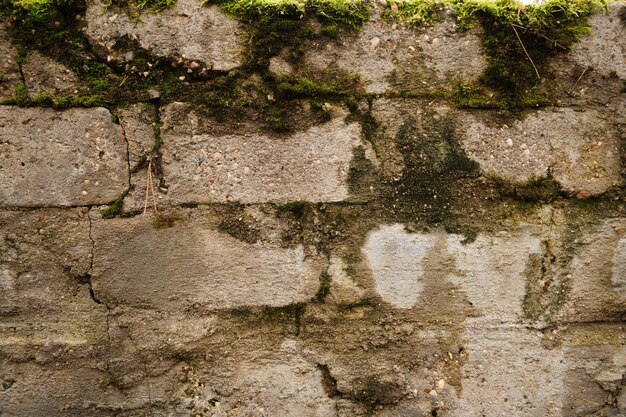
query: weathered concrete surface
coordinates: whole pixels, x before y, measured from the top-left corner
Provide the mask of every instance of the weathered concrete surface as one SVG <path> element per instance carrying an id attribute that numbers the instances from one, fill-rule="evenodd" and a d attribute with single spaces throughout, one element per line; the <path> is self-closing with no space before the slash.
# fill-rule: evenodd
<path id="1" fill-rule="evenodd" d="M 121 127 L 112 122 L 110 112 L 104 108 L 74 109 L 59 111 L 43 108 L 22 108 L 0 105 L 0 176 L 4 179 L 0 183 L 0 206 L 27 206 L 32 207 L 89 205 L 110 203 L 128 188 L 128 167 L 126 159 L 126 145 Z"/>
<path id="2" fill-rule="evenodd" d="M 513 182 L 523 182 L 552 175 L 565 191 L 583 197 L 600 195 L 609 189 L 622 183 L 620 155 L 620 137 L 608 117 L 594 110 L 579 111 L 569 108 L 563 108 L 552 110 L 544 110 L 529 114 L 522 120 L 513 121 L 511 125 L 498 123 L 495 126 L 489 123 L 489 116 L 484 112 L 465 112 L 458 116 L 457 130 L 461 144 L 469 157 L 478 162 L 485 173 Z"/>
<path id="3" fill-rule="evenodd" d="M 140 16 L 141 22 L 132 22 L 123 10 L 112 7 L 105 9 L 98 0 L 88 1 L 86 14 L 87 26 L 85 34 L 96 51 L 109 59 L 123 62 L 132 60 L 134 51 L 128 41 L 135 42 L 142 48 L 158 56 L 178 61 L 198 64 L 197 71 L 209 70 L 220 71 L 229 71 L 241 65 L 242 59 L 240 52 L 242 48 L 241 39 L 243 32 L 241 24 L 222 13 L 217 6 L 201 6 L 200 2 L 193 0 L 182 0 L 177 2 L 173 9 L 157 13 L 144 12 Z"/>
<path id="4" fill-rule="evenodd" d="M 156 143 L 155 131 L 157 119 L 157 110 L 153 105 L 142 103 L 137 103 L 120 110 L 119 114 L 120 124 L 123 128 L 126 139 L 128 142 L 130 167 L 132 169 L 145 159 L 147 154 L 156 147 Z"/>
<path id="5" fill-rule="evenodd" d="M 329 40 L 313 44 L 306 52 L 304 68 L 312 67 L 318 70 L 359 75 L 366 92 L 379 94 L 388 91 L 407 91 L 437 89 L 453 89 L 457 83 L 476 81 L 486 66 L 486 62 L 483 55 L 479 33 L 475 30 L 464 32 L 458 29 L 451 19 L 447 19 L 426 30 L 419 30 L 408 28 L 401 24 L 391 24 L 376 15 L 351 39 Z"/>
<path id="6" fill-rule="evenodd" d="M 271 244 L 249 244 L 209 227 L 201 214 L 181 219 L 172 227 L 156 228 L 149 217 L 140 216 L 130 219 L 119 219 L 94 222 L 92 234 L 94 241 L 93 288 L 99 298 L 110 305 L 126 305 L 153 308 L 166 311 L 182 311 L 196 304 L 203 308 L 211 310 L 235 308 L 245 306 L 282 306 L 310 300 L 317 291 L 324 264 L 322 259 L 313 255 L 305 256 L 305 249 L 302 245 L 286 248 Z M 178 272 L 185 270 L 182 277 Z"/>
<path id="7" fill-rule="evenodd" d="M 374 278 L 376 291 L 382 299 L 397 308 L 407 309 L 413 307 L 421 297 L 425 287 L 435 280 L 447 281 L 455 286 L 461 293 L 480 313 L 479 321 L 491 323 L 515 323 L 523 320 L 523 302 L 525 294 L 526 271 L 531 254 L 540 254 L 542 250 L 539 237 L 533 235 L 527 231 L 503 233 L 499 236 L 479 236 L 473 243 L 462 243 L 463 237 L 457 235 L 410 233 L 400 223 L 383 227 L 370 233 L 362 251 Z"/>
<path id="8" fill-rule="evenodd" d="M 626 309 L 626 258 L 625 254 L 626 228 L 626 219 L 615 219 L 606 221 L 579 240 L 579 247 L 573 254 L 568 277 L 571 281 L 570 288 L 567 298 L 559 315 L 560 320 L 577 322 L 623 320 Z"/>
<path id="9" fill-rule="evenodd" d="M 0 211 L 0 354 L 18 360 L 35 360 L 41 362 L 49 362 L 62 350 L 92 345 L 106 339 L 106 309 L 92 300 L 89 294 L 86 277 L 90 269 L 92 243 L 89 236 L 90 227 L 86 209 L 61 210 L 57 209 L 41 209 L 29 211 Z"/>
<path id="10" fill-rule="evenodd" d="M 169 189 L 167 199 L 176 204 L 187 203 L 224 203 L 228 202 L 249 203 L 284 203 L 297 201 L 326 202 L 342 201 L 349 198 L 348 177 L 354 149 L 365 145 L 361 138 L 361 128 L 358 123 L 345 123 L 343 114 L 327 123 L 315 126 L 287 137 L 271 137 L 261 133 L 246 135 L 217 135 L 194 133 L 193 121 L 190 128 L 187 115 L 182 119 L 176 119 L 177 108 L 183 104 L 173 104 L 164 109 L 164 123 L 162 136 L 163 174 Z"/>
<path id="11" fill-rule="evenodd" d="M 561 361 L 561 353 L 557 350 L 549 351 L 542 347 L 540 333 L 516 330 L 471 330 L 467 335 L 468 362 L 464 367 L 463 389 L 458 402 L 448 415 L 458 417 L 467 417 L 475 415 L 494 416 L 509 415 L 523 417 L 560 417 L 564 415 L 564 405 L 562 400 L 565 368 Z"/>
<path id="12" fill-rule="evenodd" d="M 15 95 L 16 90 L 21 80 L 18 64 L 18 52 L 11 42 L 7 30 L 7 26 L 5 22 L 0 22 L 0 100 L 9 98 Z"/>
<path id="13" fill-rule="evenodd" d="M 589 68 L 606 76 L 614 74 L 623 80 L 626 79 L 626 38 L 624 34 L 624 22 L 623 14 L 626 9 L 624 2 L 615 1 L 610 3 L 610 9 L 608 13 L 596 14 L 590 18 L 591 35 L 583 38 L 573 46 L 570 56 L 583 68 Z"/>
<path id="14" fill-rule="evenodd" d="M 33 99 L 41 94 L 52 95 L 68 95 L 77 94 L 85 89 L 81 88 L 78 76 L 61 63 L 55 61 L 37 51 L 30 51 L 26 57 L 22 65 L 22 70 L 29 97 Z"/>

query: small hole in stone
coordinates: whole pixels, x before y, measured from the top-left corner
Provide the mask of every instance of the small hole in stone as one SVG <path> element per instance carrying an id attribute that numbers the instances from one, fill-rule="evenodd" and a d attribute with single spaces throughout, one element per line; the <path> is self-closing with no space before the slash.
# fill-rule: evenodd
<path id="1" fill-rule="evenodd" d="M 25 163 L 23 162 L 21 162 L 21 166 L 25 166 Z"/>

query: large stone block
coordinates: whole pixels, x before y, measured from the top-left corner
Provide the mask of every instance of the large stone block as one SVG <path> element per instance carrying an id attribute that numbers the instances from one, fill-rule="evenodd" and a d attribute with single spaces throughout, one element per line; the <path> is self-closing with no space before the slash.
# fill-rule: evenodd
<path id="1" fill-rule="evenodd" d="M 128 170 L 126 144 L 121 127 L 112 122 L 110 111 L 103 108 L 73 109 L 61 111 L 45 108 L 22 108 L 7 106 L 0 106 L 0 202 L 0 206 L 26 207 L 71 206 L 102 204 L 111 202 L 128 188 Z"/>
<path id="2" fill-rule="evenodd" d="M 561 360 L 563 355 L 557 350 L 547 350 L 541 345 L 541 333 L 522 330 L 495 330 L 481 331 L 474 329 L 466 334 L 467 340 L 468 362 L 463 368 L 462 390 L 458 402 L 448 415 L 456 417 L 467 417 L 477 415 L 489 417 L 503 416 L 532 417 L 562 417 L 562 401 L 563 379 L 565 367 Z"/>
<path id="3" fill-rule="evenodd" d="M 354 39 L 343 38 L 315 43 L 306 51 L 304 68 L 307 70 L 332 71 L 359 75 L 366 92 L 377 94 L 394 91 L 407 91 L 437 89 L 452 89 L 457 83 L 476 81 L 486 66 L 481 44 L 481 39 L 477 30 L 461 31 L 454 23 L 452 19 L 447 19 L 425 30 L 418 30 L 401 25 L 393 24 L 377 16 L 367 22 Z"/>
<path id="4" fill-rule="evenodd" d="M 281 306 L 308 301 L 316 294 L 324 264 L 322 259 L 313 255 L 306 256 L 304 246 L 286 247 L 264 243 L 249 244 L 216 230 L 206 222 L 207 213 L 194 213 L 188 220 L 181 219 L 174 227 L 157 229 L 149 218 L 141 216 L 130 219 L 118 219 L 94 222 L 92 234 L 95 244 L 93 271 L 93 288 L 98 298 L 112 306 L 119 304 L 153 308 L 166 311 L 181 311 L 196 304 L 201 308 L 212 310 L 249 306 Z"/>
<path id="5" fill-rule="evenodd" d="M 0 211 L 0 354 L 23 359 L 51 360 L 54 351 L 97 344 L 106 339 L 106 308 L 90 299 L 87 276 L 90 268 L 92 243 L 89 237 L 89 222 L 86 209 L 43 209 L 30 211 L 12 210 Z"/>
<path id="6" fill-rule="evenodd" d="M 227 202 L 252 203 L 284 203 L 297 201 L 334 202 L 346 200 L 350 195 L 348 181 L 354 149 L 365 145 L 361 138 L 361 127 L 357 122 L 345 123 L 343 114 L 324 124 L 316 125 L 303 132 L 295 133 L 287 137 L 272 137 L 260 132 L 251 134 L 214 134 L 194 131 L 187 126 L 194 124 L 186 118 L 177 119 L 175 115 L 182 104 L 178 103 L 165 109 L 163 136 L 163 176 L 169 188 L 168 199 L 174 203 L 223 203 Z"/>
<path id="7" fill-rule="evenodd" d="M 157 13 L 147 12 L 141 13 L 139 22 L 131 20 L 122 9 L 105 6 L 97 0 L 88 1 L 86 16 L 88 24 L 85 34 L 95 49 L 112 59 L 130 62 L 135 54 L 132 47 L 123 44 L 129 40 L 136 41 L 140 47 L 160 57 L 178 60 L 196 61 L 203 68 L 218 71 L 228 71 L 241 65 L 242 61 L 240 51 L 243 47 L 240 42 L 243 31 L 241 24 L 222 13 L 217 6 L 202 6 L 200 2 L 193 0 L 179 0 L 172 9 Z"/>
<path id="8" fill-rule="evenodd" d="M 542 252 L 540 238 L 526 230 L 494 236 L 480 235 L 473 243 L 462 243 L 463 236 L 438 233 L 408 233 L 402 225 L 396 224 L 382 227 L 370 233 L 362 251 L 373 276 L 376 290 L 383 300 L 397 308 L 406 309 L 414 307 L 421 298 L 426 287 L 438 284 L 438 281 L 446 281 L 458 288 L 460 293 L 480 312 L 479 322 L 493 323 L 514 323 L 523 320 L 523 303 L 526 290 L 526 272 L 530 256 Z"/>
<path id="9" fill-rule="evenodd" d="M 532 113 L 523 119 L 507 124 L 488 122 L 489 116 L 484 112 L 471 112 L 461 113 L 458 118 L 457 129 L 461 144 L 470 158 L 478 162 L 485 173 L 496 176 L 508 181 L 523 182 L 552 175 L 565 191 L 584 197 L 598 195 L 621 183 L 620 169 L 620 137 L 609 118 L 596 110 L 578 111 L 570 107 L 552 110 L 543 110 Z"/>

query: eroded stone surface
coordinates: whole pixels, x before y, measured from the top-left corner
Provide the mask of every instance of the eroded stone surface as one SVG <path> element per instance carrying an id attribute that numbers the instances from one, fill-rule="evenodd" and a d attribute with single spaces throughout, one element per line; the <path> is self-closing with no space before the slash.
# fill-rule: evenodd
<path id="1" fill-rule="evenodd" d="M 18 86 L 21 81 L 18 64 L 18 52 L 17 50 L 10 41 L 7 31 L 6 23 L 0 23 L 0 100 L 12 97 L 15 93 Z"/>
<path id="2" fill-rule="evenodd" d="M 553 110 L 543 110 L 526 116 L 523 120 L 515 121 L 510 125 L 500 124 L 493 126 L 486 123 L 483 112 L 464 113 L 459 117 L 458 128 L 461 144 L 470 158 L 478 162 L 485 173 L 513 182 L 523 182 L 552 175 L 565 191 L 584 197 L 598 195 L 621 183 L 620 166 L 619 136 L 607 118 L 595 110 L 578 111 L 570 108 L 564 108 Z"/>
<path id="3" fill-rule="evenodd" d="M 29 96 L 34 99 L 40 94 L 53 95 L 69 95 L 81 92 L 80 83 L 78 77 L 64 65 L 44 55 L 37 51 L 30 51 L 26 57 L 22 66 L 22 70 Z"/>
<path id="4" fill-rule="evenodd" d="M 329 41 L 313 45 L 305 57 L 306 65 L 324 71 L 335 71 L 359 75 L 367 93 L 382 93 L 386 91 L 403 91 L 451 88 L 460 81 L 476 81 L 486 66 L 481 47 L 481 40 L 477 31 L 461 32 L 450 18 L 424 31 L 415 30 L 401 25 L 393 24 L 381 18 L 375 17 L 367 22 L 354 39 L 342 39 L 343 42 Z"/>
<path id="5" fill-rule="evenodd" d="M 126 159 L 126 143 L 120 126 L 112 122 L 110 112 L 103 108 L 80 109 L 76 108 L 60 111 L 44 108 L 22 108 L 0 105 L 0 175 L 3 179 L 0 183 L 0 206 L 67 206 L 101 204 L 110 203 L 128 188 L 128 167 Z"/>
<path id="6" fill-rule="evenodd" d="M 580 245 L 573 255 L 569 272 L 570 288 L 566 301 L 558 316 L 563 320 L 574 321 L 612 320 L 620 318 L 626 308 L 626 275 L 624 267 L 624 242 L 626 238 L 626 222 L 623 218 L 604 222 L 596 229 L 592 230 L 580 240 Z"/>
<path id="7" fill-rule="evenodd" d="M 208 309 L 225 309 L 246 306 L 281 306 L 310 300 L 316 293 L 324 263 L 319 257 L 305 256 L 305 248 L 300 245 L 288 249 L 269 244 L 249 244 L 206 226 L 201 215 L 186 219 L 182 218 L 174 227 L 156 228 L 149 217 L 140 216 L 132 219 L 119 219 L 94 222 L 92 234 L 95 244 L 93 275 L 93 286 L 98 297 L 113 305 L 147 306 L 160 309 L 181 311 L 195 304 Z M 181 276 L 178 272 L 184 270 L 185 274 Z"/>
<path id="8" fill-rule="evenodd" d="M 131 169 L 135 168 L 139 163 L 145 160 L 146 156 L 155 146 L 156 137 L 155 136 L 155 125 L 157 118 L 157 110 L 153 105 L 142 103 L 137 103 L 129 106 L 121 110 L 119 116 L 121 125 L 124 130 L 125 136 L 128 142 L 129 152 L 129 157 Z"/>
<path id="9" fill-rule="evenodd" d="M 261 133 L 246 135 L 227 135 L 195 134 L 187 119 L 176 120 L 167 115 L 174 114 L 178 105 L 174 104 L 166 109 L 164 118 L 166 126 L 162 135 L 163 171 L 165 180 L 169 187 L 168 199 L 176 203 L 238 202 L 243 203 L 284 203 L 297 201 L 330 202 L 346 200 L 349 196 L 348 177 L 354 150 L 363 144 L 361 137 L 361 128 L 358 123 L 346 123 L 343 117 L 337 117 L 327 123 L 315 126 L 287 137 L 271 137 Z"/>
<path id="10" fill-rule="evenodd" d="M 592 16 L 589 21 L 591 28 L 591 35 L 584 37 L 574 45 L 570 56 L 583 68 L 590 68 L 604 75 L 616 74 L 620 79 L 626 79 L 626 41 L 623 16 L 626 5 L 622 2 L 611 2 L 609 12 L 605 14 L 601 13 Z"/>
<path id="11" fill-rule="evenodd" d="M 135 42 L 141 47 L 160 57 L 203 63 L 202 69 L 218 71 L 229 71 L 241 65 L 242 61 L 240 53 L 242 46 L 240 42 L 243 31 L 241 24 L 222 13 L 216 5 L 206 7 L 194 0 L 182 0 L 177 2 L 173 9 L 157 13 L 144 12 L 140 16 L 141 22 L 132 22 L 124 11 L 113 7 L 105 9 L 98 0 L 88 2 L 86 16 L 88 24 L 85 33 L 91 44 L 104 55 L 116 60 L 131 61 L 134 55 L 132 47 L 123 45 L 126 37 Z"/>
<path id="12" fill-rule="evenodd" d="M 526 272 L 530 255 L 542 252 L 539 238 L 527 232 L 501 236 L 480 236 L 472 243 L 463 242 L 463 237 L 456 235 L 409 233 L 400 224 L 394 224 L 370 233 L 363 250 L 375 281 L 376 290 L 383 300 L 398 308 L 412 308 L 420 297 L 427 282 L 435 276 L 456 286 L 473 306 L 481 312 L 481 321 L 500 323 L 513 323 L 523 319 L 523 301 L 526 289 Z"/>
<path id="13" fill-rule="evenodd" d="M 52 360 L 57 350 L 96 344 L 106 338 L 105 315 L 106 309 L 91 300 L 85 278 L 90 268 L 92 243 L 89 237 L 89 220 L 85 209 L 62 210 L 58 209 L 41 209 L 32 211 L 0 210 L 0 350 L 14 358 L 26 359 L 35 357 L 44 362 Z"/>

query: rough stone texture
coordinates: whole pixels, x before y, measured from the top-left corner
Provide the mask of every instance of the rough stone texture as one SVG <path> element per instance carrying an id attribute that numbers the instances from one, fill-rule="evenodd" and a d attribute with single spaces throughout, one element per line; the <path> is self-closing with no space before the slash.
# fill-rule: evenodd
<path id="1" fill-rule="evenodd" d="M 0 106 L 0 174 L 4 180 L 0 184 L 0 206 L 66 206 L 104 204 L 112 201 L 128 188 L 128 166 L 126 160 L 126 145 L 121 128 L 112 122 L 110 112 L 104 108 L 57 110 L 38 108 L 23 108 Z"/>
<path id="2" fill-rule="evenodd" d="M 164 178 L 169 187 L 168 198 L 175 203 L 200 203 L 219 202 L 262 203 L 268 202 L 283 203 L 298 201 L 325 202 L 341 201 L 349 198 L 348 176 L 354 149 L 365 145 L 361 138 L 361 127 L 356 123 L 346 123 L 344 113 L 329 122 L 286 137 L 271 137 L 261 133 L 249 135 L 213 135 L 209 133 L 197 134 L 187 118 L 176 119 L 176 107 L 183 104 L 173 104 L 164 110 L 163 157 L 163 168 Z"/>
<path id="3" fill-rule="evenodd" d="M 157 119 L 157 109 L 152 105 L 141 103 L 137 103 L 129 106 L 121 110 L 119 114 L 120 124 L 124 131 L 125 136 L 128 142 L 129 152 L 129 157 L 131 169 L 137 166 L 155 146 L 156 139 L 155 136 L 155 126 Z"/>
<path id="4" fill-rule="evenodd" d="M 400 25 L 391 25 L 382 18 L 374 17 L 351 39 L 331 40 L 314 44 L 307 52 L 305 58 L 305 68 L 310 66 L 319 70 L 359 75 L 366 92 L 379 94 L 388 91 L 405 91 L 439 89 L 451 89 L 458 83 L 476 81 L 486 66 L 486 62 L 483 56 L 480 37 L 477 31 L 461 32 L 449 18 L 422 32 Z"/>
<path id="5" fill-rule="evenodd" d="M 70 70 L 62 64 L 51 59 L 36 51 L 31 51 L 26 57 L 22 66 L 26 86 L 30 97 L 34 98 L 41 94 L 52 95 L 70 95 L 79 93 L 82 89 L 80 85 L 78 77 Z"/>
<path id="6" fill-rule="evenodd" d="M 182 0 L 177 2 L 173 9 L 158 13 L 141 13 L 141 22 L 132 22 L 124 11 L 113 7 L 105 10 L 99 0 L 88 1 L 86 16 L 88 24 L 85 33 L 92 46 L 111 59 L 122 61 L 131 61 L 133 56 L 132 48 L 128 49 L 123 45 L 126 37 L 157 56 L 178 60 L 195 61 L 205 64 L 200 68 L 217 71 L 229 71 L 241 65 L 242 59 L 239 52 L 242 47 L 240 40 L 243 32 L 241 24 L 223 14 L 217 6 L 204 7 L 194 0 Z"/>
<path id="7" fill-rule="evenodd" d="M 581 66 L 585 68 L 590 67 L 606 76 L 615 74 L 622 79 L 626 79 L 626 39 L 624 36 L 624 21 L 622 15 L 626 9 L 626 5 L 622 2 L 611 2 L 610 11 L 605 14 L 598 14 L 590 18 L 590 23 L 592 35 L 585 37 L 578 43 L 574 45 L 571 57 Z"/>
<path id="8" fill-rule="evenodd" d="M 561 320 L 576 321 L 585 321 L 604 320 L 608 318 L 623 319 L 623 315 L 626 310 L 626 273 L 624 267 L 626 257 L 624 257 L 624 243 L 626 236 L 626 224 L 623 219 L 607 221 L 591 233 L 580 240 L 580 247 L 573 255 L 570 272 L 571 286 L 570 292 L 560 314 Z"/>
<path id="9" fill-rule="evenodd" d="M 626 210 L 624 126 L 626 111 L 619 57 L 623 50 L 623 5 L 613 5 L 610 13 L 591 20 L 596 32 L 576 46 L 575 51 L 554 56 L 535 93 L 555 98 L 556 107 L 518 111 L 456 109 L 450 90 L 460 81 L 476 81 L 485 64 L 480 52 L 480 31 L 458 32 L 450 19 L 424 30 L 380 19 L 381 4 L 371 4 L 375 14 L 364 29 L 290 47 L 273 44 L 269 68 L 206 74 L 206 68 L 239 65 L 239 26 L 212 8 L 184 2 L 164 13 L 143 13 L 137 25 L 113 5 L 101 16 L 101 6 L 90 2 L 85 20 L 93 48 L 76 47 L 66 62 L 58 41 L 48 52 L 83 75 L 79 59 L 93 59 L 112 69 L 106 78 L 115 86 L 101 97 L 114 113 L 99 108 L 60 110 L 0 106 L 0 251 L 0 415 L 12 417 L 278 416 L 357 417 L 622 417 L 626 415 Z M 357 71 L 370 95 L 357 88 L 346 96 L 299 93 L 288 97 L 272 84 L 273 76 L 290 73 L 327 84 Z M 33 50 L 48 44 L 36 35 L 24 68 L 28 86 L 55 84 L 43 76 L 61 67 L 29 64 L 43 58 Z M 211 101 L 217 93 L 236 105 L 221 113 Z M 17 57 L 9 41 L 0 43 L 1 56 Z M 560 185 L 528 181 L 533 177 L 551 175 Z M 146 189 L 155 191 L 156 208 L 150 198 L 144 215 Z M 273 116 L 291 132 L 274 132 Z M 0 65 L 20 74 L 12 57 Z M 321 28 L 313 18 L 301 21 L 315 31 Z M 157 68 L 144 77 L 134 66 Z M 175 92 L 171 87 L 184 74 L 186 79 Z M 169 103 L 178 95 L 189 103 Z"/>
<path id="10" fill-rule="evenodd" d="M 310 300 L 316 293 L 324 264 L 318 257 L 305 256 L 305 248 L 301 245 L 290 248 L 282 248 L 275 245 L 246 243 L 224 233 L 212 229 L 203 223 L 202 217 L 183 218 L 173 227 L 158 228 L 149 217 L 140 216 L 133 219 L 95 222 L 92 235 L 94 242 L 93 286 L 98 297 L 111 305 L 125 305 L 182 311 L 196 304 L 208 309 L 226 309 L 245 306 L 273 306 L 277 307 Z M 184 276 L 171 280 L 181 270 L 186 271 Z"/>
<path id="11" fill-rule="evenodd" d="M 500 123 L 491 127 L 481 113 L 465 113 L 459 117 L 458 127 L 461 145 L 470 157 L 478 162 L 485 173 L 513 182 L 524 182 L 552 175 L 565 191 L 584 197 L 598 195 L 620 184 L 622 180 L 620 173 L 620 136 L 605 116 L 594 110 L 578 111 L 574 109 L 564 108 L 555 110 L 538 111 L 508 125 Z"/>
<path id="12" fill-rule="evenodd" d="M 18 54 L 17 50 L 10 41 L 7 31 L 7 27 L 4 22 L 0 22 L 0 100 L 12 97 L 15 93 L 18 86 L 21 81 L 21 78 L 17 61 L 18 59 Z"/>
<path id="13" fill-rule="evenodd" d="M 59 210 L 41 209 L 30 211 L 0 211 L 0 352 L 15 359 L 28 360 L 34 359 L 38 362 L 45 363 L 54 359 L 66 347 L 91 346 L 105 340 L 106 309 L 92 301 L 85 277 L 90 268 L 92 243 L 89 236 L 90 226 L 86 209 Z"/>
<path id="14" fill-rule="evenodd" d="M 412 308 L 420 297 L 426 284 L 434 280 L 446 280 L 458 287 L 472 304 L 480 310 L 483 320 L 499 323 L 514 323 L 524 318 L 522 305 L 525 292 L 525 274 L 530 254 L 541 254 L 540 239 L 527 233 L 511 236 L 490 237 L 480 236 L 472 243 L 461 243 L 464 237 L 455 235 L 408 233 L 400 223 L 383 227 L 370 233 L 362 250 L 374 277 L 376 290 L 383 300 L 398 308 Z"/>

